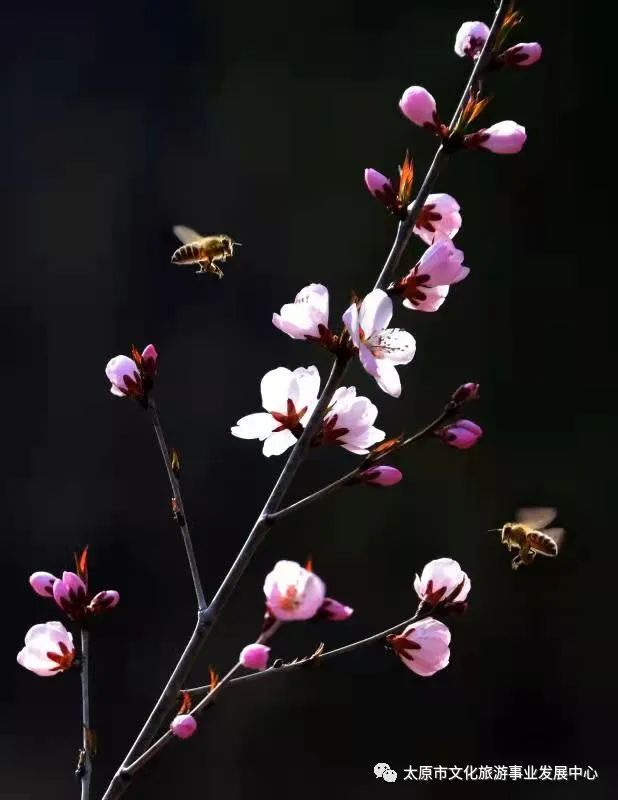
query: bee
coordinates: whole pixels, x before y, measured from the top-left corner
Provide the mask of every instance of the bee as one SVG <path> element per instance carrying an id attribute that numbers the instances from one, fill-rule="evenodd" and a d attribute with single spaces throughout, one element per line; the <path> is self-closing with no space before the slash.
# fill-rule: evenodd
<path id="1" fill-rule="evenodd" d="M 171 263 L 185 265 L 196 264 L 200 267 L 196 274 L 211 273 L 223 278 L 223 272 L 216 262 L 225 261 L 232 256 L 234 246 L 240 246 L 239 242 L 233 241 L 231 237 L 227 235 L 202 236 L 195 231 L 185 226 L 179 225 L 173 227 L 173 232 L 183 244 L 172 254 Z"/>
<path id="2" fill-rule="evenodd" d="M 511 563 L 513 569 L 517 569 L 522 565 L 530 565 L 537 554 L 552 557 L 557 556 L 565 532 L 563 528 L 545 528 L 556 518 L 557 512 L 555 508 L 524 508 L 517 511 L 516 516 L 516 522 L 507 522 L 502 527 L 494 530 L 501 532 L 501 541 L 510 552 L 513 548 L 518 551 Z"/>

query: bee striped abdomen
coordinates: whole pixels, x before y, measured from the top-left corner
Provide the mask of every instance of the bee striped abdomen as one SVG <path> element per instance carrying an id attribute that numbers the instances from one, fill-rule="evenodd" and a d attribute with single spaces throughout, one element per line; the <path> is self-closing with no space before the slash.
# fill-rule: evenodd
<path id="1" fill-rule="evenodd" d="M 556 556 L 558 553 L 558 547 L 556 542 L 549 536 L 539 531 L 533 531 L 528 536 L 528 545 L 534 550 L 540 553 L 550 556 Z"/>
<path id="2" fill-rule="evenodd" d="M 192 264 L 198 262 L 204 258 L 203 248 L 201 247 L 199 243 L 190 243 L 192 244 L 183 245 L 174 252 L 171 258 L 172 263 L 181 264 Z"/>

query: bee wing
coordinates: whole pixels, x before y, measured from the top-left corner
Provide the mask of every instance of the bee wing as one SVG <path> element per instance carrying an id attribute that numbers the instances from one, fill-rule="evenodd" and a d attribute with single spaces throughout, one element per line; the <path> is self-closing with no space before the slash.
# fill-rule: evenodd
<path id="1" fill-rule="evenodd" d="M 548 507 L 541 507 L 539 508 L 522 508 L 517 511 L 516 516 L 517 521 L 539 530 L 544 528 L 554 520 L 557 514 L 557 509 Z"/>
<path id="2" fill-rule="evenodd" d="M 566 531 L 562 528 L 551 528 L 541 531 L 532 532 L 529 536 L 528 541 L 530 546 L 537 554 L 548 556 L 556 556 L 560 550 L 561 544 Z"/>
<path id="3" fill-rule="evenodd" d="M 177 225 L 172 228 L 174 233 L 183 244 L 191 244 L 203 238 L 201 235 L 194 230 L 184 225 Z"/>

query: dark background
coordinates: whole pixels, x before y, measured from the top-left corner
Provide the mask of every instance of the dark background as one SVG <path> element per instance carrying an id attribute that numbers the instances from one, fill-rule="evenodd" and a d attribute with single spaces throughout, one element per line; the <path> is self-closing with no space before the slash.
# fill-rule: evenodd
<path id="1" fill-rule="evenodd" d="M 26 579 L 33 570 L 69 568 L 73 550 L 90 543 L 92 587 L 120 589 L 121 606 L 101 622 L 94 636 L 95 718 L 99 741 L 95 796 L 99 797 L 175 662 L 193 626 L 194 600 L 177 531 L 168 512 L 168 488 L 147 418 L 135 404 L 111 397 L 103 369 L 110 356 L 153 341 L 161 353 L 157 396 L 171 444 L 181 449 L 185 496 L 207 592 L 211 596 L 242 542 L 283 462 L 263 459 L 258 444 L 232 439 L 228 430 L 241 415 L 259 410 L 259 378 L 272 367 L 316 364 L 326 377 L 328 354 L 277 333 L 269 316 L 311 280 L 329 284 L 333 321 L 346 308 L 350 291 L 370 288 L 392 240 L 394 226 L 363 188 L 362 171 L 370 165 L 392 174 L 409 146 L 421 175 L 436 143 L 400 115 L 396 102 L 408 84 L 426 85 L 449 117 L 469 70 L 451 49 L 460 22 L 492 16 L 491 2 L 261 4 L 135 1 L 128 3 L 16 3 L 6 5 L 2 23 L 3 282 L 2 293 L 2 513 L 3 623 L 1 671 L 0 796 L 5 800 L 77 797 L 72 771 L 80 738 L 78 673 L 44 681 L 20 669 L 13 661 L 29 626 L 60 615 L 29 590 Z M 396 321 L 416 335 L 419 354 L 403 374 L 403 398 L 390 399 L 355 366 L 351 380 L 380 406 L 379 426 L 393 433 L 425 423 L 461 381 L 480 380 L 483 400 L 469 412 L 487 431 L 477 448 L 461 453 L 430 440 L 398 457 L 407 479 L 391 491 L 347 490 L 277 526 L 259 551 L 194 672 L 193 683 L 206 682 L 209 663 L 223 671 L 255 633 L 262 612 L 262 580 L 277 559 L 312 557 L 330 592 L 357 609 L 347 624 L 288 626 L 276 639 L 277 656 L 308 654 L 322 639 L 330 648 L 380 629 L 412 614 L 412 576 L 427 560 L 449 554 L 472 576 L 471 609 L 452 624 L 452 664 L 432 679 L 417 678 L 379 647 L 337 661 L 317 673 L 296 673 L 231 691 L 200 723 L 200 736 L 169 748 L 136 784 L 129 797 L 325 797 L 442 796 L 611 797 L 616 788 L 612 564 L 617 554 L 608 496 L 613 466 L 611 407 L 615 362 L 607 345 L 612 232 L 599 217 L 606 200 L 585 174 L 605 172 L 604 136 L 593 136 L 595 108 L 583 67 L 593 65 L 600 49 L 579 31 L 577 2 L 521 3 L 527 19 L 514 41 L 540 40 L 545 48 L 541 64 L 491 81 L 494 98 L 482 122 L 515 119 L 527 126 L 529 142 L 516 158 L 473 153 L 454 159 L 436 187 L 460 200 L 465 224 L 457 239 L 473 272 L 435 316 L 397 311 Z M 408 764 L 589 764 L 601 773 L 597 783 L 414 784 L 400 782 Z M 560 558 L 514 573 L 499 542 L 485 533 L 526 504 L 556 505 L 569 536 Z M 169 266 L 177 221 L 209 233 L 228 232 L 243 243 L 221 282 Z M 315 455 L 303 468 L 290 496 L 299 497 L 355 464 L 353 455 L 333 450 Z M 373 779 L 372 767 L 386 760 L 401 774 L 395 789 Z M 414 240 L 405 261 L 412 264 L 423 248 Z M 603 328 L 589 345 L 582 338 L 598 325 Z"/>

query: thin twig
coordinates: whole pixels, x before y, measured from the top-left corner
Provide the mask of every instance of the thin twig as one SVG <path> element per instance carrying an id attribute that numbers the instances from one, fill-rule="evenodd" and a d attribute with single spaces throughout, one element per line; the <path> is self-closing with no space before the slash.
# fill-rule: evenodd
<path id="1" fill-rule="evenodd" d="M 230 682 L 231 687 L 249 682 L 266 679 L 275 675 L 288 673 L 306 667 L 312 667 L 324 661 L 329 661 L 342 655 L 351 653 L 375 643 L 383 641 L 388 634 L 396 633 L 411 624 L 430 615 L 434 609 L 421 602 L 413 616 L 390 627 L 362 639 L 332 650 L 322 652 L 306 659 L 302 659 L 278 666 L 273 666 L 266 670 L 254 672 L 234 679 Z M 206 685 L 183 690 L 191 694 L 198 695 L 208 691 L 210 686 Z"/>
<path id="2" fill-rule="evenodd" d="M 150 744 L 173 705 L 193 663 L 257 548 L 271 526 L 270 517 L 278 510 L 314 435 L 318 430 L 336 389 L 341 383 L 349 362 L 349 356 L 340 355 L 336 360 L 316 406 L 303 433 L 292 450 L 268 499 L 241 550 L 207 609 L 199 612 L 197 625 L 173 673 L 144 726 L 104 794 L 102 800 L 116 800 L 124 794 L 129 785 L 123 772 Z M 383 289 L 400 262 L 422 207 L 446 159 L 444 148 L 440 145 L 418 193 L 409 208 L 406 219 L 399 223 L 394 243 L 373 289 Z M 490 54 L 507 0 L 500 0 L 488 38 L 481 53 L 474 66 L 451 123 L 455 123 L 468 98 L 470 90 Z"/>
<path id="3" fill-rule="evenodd" d="M 86 628 L 82 626 L 81 631 L 81 671 L 82 719 L 82 749 L 80 760 L 79 774 L 81 782 L 81 800 L 90 800 L 90 790 L 92 770 L 92 750 L 93 746 L 91 724 L 89 680 L 90 676 L 89 655 L 89 633 Z"/>
<path id="4" fill-rule="evenodd" d="M 274 513 L 268 520 L 273 523 L 278 522 L 318 500 L 322 499 L 340 488 L 362 482 L 361 473 L 371 470 L 376 464 L 385 458 L 389 457 L 395 452 L 429 435 L 439 427 L 455 410 L 447 406 L 436 419 L 415 433 L 407 437 L 382 454 L 378 454 L 374 457 L 369 456 L 370 461 L 365 460 L 357 467 L 336 480 L 307 496 Z"/>
<path id="5" fill-rule="evenodd" d="M 171 453 L 168 447 L 163 429 L 155 402 L 151 397 L 148 406 L 155 434 L 164 463 L 172 492 L 173 511 L 180 528 L 185 548 L 198 605 L 198 613 L 206 610 L 207 605 L 196 560 L 183 502 L 180 484 L 173 465 Z"/>

